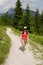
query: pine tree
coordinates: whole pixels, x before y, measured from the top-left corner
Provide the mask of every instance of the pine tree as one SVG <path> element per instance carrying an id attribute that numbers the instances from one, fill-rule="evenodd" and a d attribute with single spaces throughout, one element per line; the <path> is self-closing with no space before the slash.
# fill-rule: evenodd
<path id="1" fill-rule="evenodd" d="M 34 24 L 35 24 L 34 20 L 34 16 L 31 16 L 30 27 L 31 33 L 34 33 L 35 35 L 35 28 Z"/>
<path id="2" fill-rule="evenodd" d="M 10 18 L 8 14 L 8 12 L 6 13 L 5 14 L 1 16 L 3 23 L 1 24 L 5 25 L 11 25 L 11 22 Z M 9 23 L 10 23 L 10 24 L 9 24 Z"/>
<path id="3" fill-rule="evenodd" d="M 28 31 L 30 32 L 30 13 L 29 6 L 27 5 L 25 14 L 24 19 L 24 26 L 27 26 Z"/>
<path id="4" fill-rule="evenodd" d="M 40 18 L 40 34 L 43 35 L 43 13 L 42 11 Z"/>
<path id="5" fill-rule="evenodd" d="M 8 12 L 6 13 L 2 16 L 3 24 L 6 25 L 8 24 L 8 18 L 9 20 Z"/>
<path id="6" fill-rule="evenodd" d="M 0 25 L 4 25 L 1 23 L 3 23 L 2 18 L 2 16 L 0 16 Z"/>
<path id="7" fill-rule="evenodd" d="M 35 27 L 35 32 L 39 34 L 40 30 L 40 16 L 38 8 L 35 13 L 35 18 L 34 16 L 35 20 L 35 25 L 34 23 Z"/>
<path id="8" fill-rule="evenodd" d="M 21 4 L 20 0 L 17 0 L 15 10 L 14 22 L 14 27 L 17 28 L 18 28 L 20 20 L 22 16 L 22 11 Z"/>

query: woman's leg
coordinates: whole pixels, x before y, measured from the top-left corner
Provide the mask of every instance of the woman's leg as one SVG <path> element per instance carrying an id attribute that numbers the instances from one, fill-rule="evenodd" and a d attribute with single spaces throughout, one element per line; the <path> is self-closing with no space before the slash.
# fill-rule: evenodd
<path id="1" fill-rule="evenodd" d="M 28 40 L 22 40 L 22 47 L 25 48 L 27 41 Z"/>
<path id="2" fill-rule="evenodd" d="M 24 40 L 24 48 L 26 46 L 27 40 Z"/>
<path id="3" fill-rule="evenodd" d="M 22 40 L 22 47 L 24 47 L 25 43 L 24 45 L 24 40 Z"/>
<path id="4" fill-rule="evenodd" d="M 26 44 L 27 40 L 22 39 L 22 48 L 21 48 L 24 52 Z"/>

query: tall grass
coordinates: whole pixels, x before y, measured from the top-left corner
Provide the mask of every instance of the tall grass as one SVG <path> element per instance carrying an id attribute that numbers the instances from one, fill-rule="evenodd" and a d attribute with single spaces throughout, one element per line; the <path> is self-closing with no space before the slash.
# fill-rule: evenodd
<path id="1" fill-rule="evenodd" d="M 6 32 L 6 28 L 4 26 L 0 26 L 0 65 L 3 63 L 4 63 L 5 60 L 9 51 L 10 47 L 10 39 L 7 35 Z"/>
<path id="2" fill-rule="evenodd" d="M 43 36 L 41 36 L 33 34 L 29 34 L 29 38 L 33 41 L 43 45 Z"/>

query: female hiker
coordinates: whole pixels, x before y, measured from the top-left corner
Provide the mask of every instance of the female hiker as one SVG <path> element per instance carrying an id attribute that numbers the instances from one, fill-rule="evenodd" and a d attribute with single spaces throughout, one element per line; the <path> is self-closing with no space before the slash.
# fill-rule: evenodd
<path id="1" fill-rule="evenodd" d="M 21 38 L 22 46 L 22 50 L 25 50 L 25 48 L 28 38 L 28 33 L 26 25 L 23 29 L 23 31 L 21 33 Z"/>

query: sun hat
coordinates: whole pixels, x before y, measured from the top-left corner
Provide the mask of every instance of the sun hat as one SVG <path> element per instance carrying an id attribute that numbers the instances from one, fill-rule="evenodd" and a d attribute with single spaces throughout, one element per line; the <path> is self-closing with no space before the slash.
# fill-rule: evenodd
<path id="1" fill-rule="evenodd" d="M 24 29 L 27 29 L 27 26 L 25 26 Z"/>

